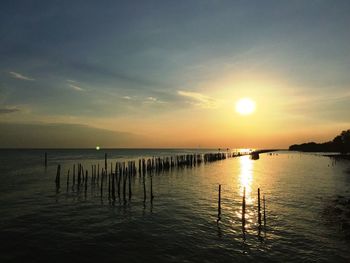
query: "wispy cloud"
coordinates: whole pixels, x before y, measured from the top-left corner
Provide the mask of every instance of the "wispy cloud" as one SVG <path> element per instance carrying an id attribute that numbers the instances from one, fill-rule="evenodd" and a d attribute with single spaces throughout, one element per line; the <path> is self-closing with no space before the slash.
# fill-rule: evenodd
<path id="1" fill-rule="evenodd" d="M 33 81 L 36 79 L 26 76 L 25 76 L 17 72 L 15 72 L 12 71 L 8 73 L 11 74 L 13 78 L 19 79 L 22 80 Z"/>
<path id="2" fill-rule="evenodd" d="M 68 86 L 74 90 L 79 91 L 84 91 L 86 90 L 82 88 L 77 85 L 72 84 L 68 84 L 70 85 Z"/>
<path id="3" fill-rule="evenodd" d="M 8 114 L 16 112 L 20 111 L 19 110 L 18 108 L 0 108 L 0 114 Z"/>
<path id="4" fill-rule="evenodd" d="M 147 97 L 147 100 L 155 102 L 157 101 L 157 98 L 153 97 Z"/>
<path id="5" fill-rule="evenodd" d="M 163 104 L 167 102 L 160 100 L 159 99 L 155 97 L 149 96 L 150 97 L 146 97 L 144 101 L 144 103 L 156 103 Z"/>
<path id="6" fill-rule="evenodd" d="M 123 96 L 122 98 L 126 100 L 131 100 L 131 97 L 129 96 Z"/>
<path id="7" fill-rule="evenodd" d="M 218 100 L 215 99 L 206 95 L 200 93 L 185 91 L 181 91 L 181 90 L 177 92 L 179 95 L 190 99 L 189 103 L 203 108 L 217 108 L 218 106 Z"/>

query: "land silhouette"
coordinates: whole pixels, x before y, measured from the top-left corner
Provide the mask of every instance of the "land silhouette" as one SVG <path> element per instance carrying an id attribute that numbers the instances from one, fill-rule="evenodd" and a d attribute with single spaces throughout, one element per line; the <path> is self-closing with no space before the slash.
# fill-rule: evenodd
<path id="1" fill-rule="evenodd" d="M 343 131 L 338 135 L 331 141 L 326 142 L 322 143 L 311 142 L 291 145 L 288 150 L 307 152 L 337 152 L 344 155 L 350 153 L 350 130 L 346 130 L 344 131 Z"/>

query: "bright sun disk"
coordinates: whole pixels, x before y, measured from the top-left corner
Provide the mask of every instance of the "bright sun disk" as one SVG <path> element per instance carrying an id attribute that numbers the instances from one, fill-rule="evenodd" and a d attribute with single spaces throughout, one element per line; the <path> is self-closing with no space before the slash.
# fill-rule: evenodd
<path id="1" fill-rule="evenodd" d="M 248 115 L 254 112 L 255 110 L 255 102 L 252 100 L 248 98 L 241 98 L 236 104 L 236 112 L 237 112 L 242 115 Z"/>

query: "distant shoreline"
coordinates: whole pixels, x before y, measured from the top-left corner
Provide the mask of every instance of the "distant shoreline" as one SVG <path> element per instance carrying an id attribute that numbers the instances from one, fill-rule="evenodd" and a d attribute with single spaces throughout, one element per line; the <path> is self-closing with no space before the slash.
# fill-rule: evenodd
<path id="1" fill-rule="evenodd" d="M 327 155 L 322 155 L 324 156 L 333 158 L 337 159 L 341 159 L 350 160 L 350 155 L 348 154 L 333 154 L 335 155 L 325 154 Z"/>
<path id="2" fill-rule="evenodd" d="M 322 143 L 310 142 L 299 144 L 290 145 L 289 150 L 305 152 L 318 152 L 339 153 L 339 157 L 347 159 L 347 154 L 350 153 L 350 130 L 344 130 L 331 141 L 326 142 Z"/>

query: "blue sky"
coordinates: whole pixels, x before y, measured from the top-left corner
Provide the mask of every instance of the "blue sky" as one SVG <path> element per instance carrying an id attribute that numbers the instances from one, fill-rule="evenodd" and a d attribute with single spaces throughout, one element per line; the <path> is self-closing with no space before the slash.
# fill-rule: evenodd
<path id="1" fill-rule="evenodd" d="M 229 138 L 229 134 L 235 137 L 245 135 L 245 130 L 255 126 L 244 126 L 246 121 L 234 116 L 234 112 L 226 118 L 227 123 L 240 123 L 234 127 L 214 119 L 224 119 L 222 102 L 248 96 L 257 101 L 257 111 L 272 107 L 273 101 L 266 101 L 266 97 L 274 97 L 281 116 L 271 111 L 250 120 L 257 126 L 265 119 L 271 119 L 271 123 L 264 123 L 266 127 L 261 145 L 288 146 L 273 140 L 273 137 L 284 138 L 283 127 L 290 125 L 293 129 L 288 129 L 290 141 L 311 139 L 312 135 L 321 140 L 337 134 L 342 129 L 349 128 L 350 68 L 350 29 L 350 1 L 207 1 L 2 1 L 0 14 L 0 121 L 2 125 L 25 124 L 35 125 L 70 124 L 74 130 L 75 125 L 84 125 L 88 128 L 130 133 L 148 137 L 150 142 L 157 142 L 157 146 L 207 146 L 226 145 L 234 147 L 244 146 Z M 168 134 L 172 137 L 179 133 L 189 134 L 188 138 L 179 141 L 166 138 Z M 194 129 L 191 124 L 213 131 L 207 136 L 199 136 L 200 129 Z M 324 128 L 324 133 L 313 134 L 312 129 Z M 109 146 L 131 146 L 128 140 L 123 143 Z M 88 139 L 85 147 L 96 144 Z M 227 129 L 230 133 L 222 134 L 221 129 Z M 249 135 L 245 141 L 250 142 L 253 135 Z"/>

